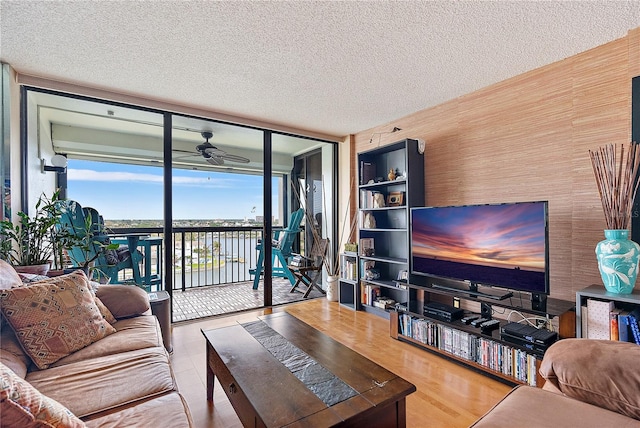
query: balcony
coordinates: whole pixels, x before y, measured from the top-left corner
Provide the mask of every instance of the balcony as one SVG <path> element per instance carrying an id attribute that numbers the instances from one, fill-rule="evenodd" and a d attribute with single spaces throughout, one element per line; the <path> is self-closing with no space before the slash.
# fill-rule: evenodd
<path id="1" fill-rule="evenodd" d="M 262 226 L 243 226 L 239 227 L 177 227 L 173 229 L 172 271 L 173 321 L 176 322 L 264 307 L 262 286 L 257 290 L 252 289 L 253 278 L 249 273 L 249 269 L 255 268 L 258 256 L 256 245 L 262 238 Z M 151 239 L 141 239 L 139 248 L 144 254 L 143 262 L 140 267 L 142 275 L 148 277 L 144 286 L 150 291 L 164 289 L 161 278 L 164 278 L 167 262 L 163 257 L 164 249 L 163 229 L 156 227 L 146 228 L 111 228 L 115 242 L 127 242 L 121 237 L 130 234 L 147 236 Z M 303 295 L 299 292 L 290 293 L 291 285 L 287 279 L 273 278 L 272 291 L 273 306 L 303 300 Z M 132 276 L 130 272 L 122 272 L 119 281 L 125 282 Z M 310 293 L 310 298 L 323 296 L 316 289 Z M 304 238 L 304 233 L 300 233 L 300 239 Z"/>

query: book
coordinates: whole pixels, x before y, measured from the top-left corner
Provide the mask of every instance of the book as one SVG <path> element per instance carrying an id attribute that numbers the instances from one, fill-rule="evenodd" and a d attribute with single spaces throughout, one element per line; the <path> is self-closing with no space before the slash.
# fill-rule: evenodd
<path id="1" fill-rule="evenodd" d="M 610 313 L 610 340 L 617 341 L 619 340 L 619 332 L 618 317 L 621 311 L 620 309 L 616 308 L 614 308 Z"/>
<path id="2" fill-rule="evenodd" d="M 360 184 L 363 185 L 368 184 L 370 181 L 375 179 L 376 170 L 376 166 L 373 162 L 365 161 L 360 161 Z"/>
<path id="3" fill-rule="evenodd" d="M 640 319 L 640 309 L 635 308 L 629 315 L 628 318 L 632 335 L 633 340 L 636 344 L 640 345 L 640 332 L 638 324 L 638 320 Z"/>
<path id="4" fill-rule="evenodd" d="M 614 301 L 603 301 L 595 299 L 587 299 L 587 306 L 588 310 L 587 319 L 587 338 L 592 339 L 599 339 L 610 340 L 610 313 L 614 308 Z"/>
<path id="5" fill-rule="evenodd" d="M 629 315 L 629 311 L 622 310 L 618 315 L 618 341 L 628 342 L 633 339 L 631 335 L 630 328 Z"/>

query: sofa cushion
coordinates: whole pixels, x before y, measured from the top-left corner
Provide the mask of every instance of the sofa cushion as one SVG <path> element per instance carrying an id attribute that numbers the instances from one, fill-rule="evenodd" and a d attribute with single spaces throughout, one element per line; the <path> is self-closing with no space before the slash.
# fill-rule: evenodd
<path id="1" fill-rule="evenodd" d="M 8 263 L 0 259 L 0 289 L 9 289 L 18 286 L 22 285 L 22 281 L 18 274 L 12 266 Z"/>
<path id="2" fill-rule="evenodd" d="M 593 428 L 612 427 L 620 428 L 625 427 L 633 427 L 637 428 L 640 424 L 635 420 L 614 412 L 567 397 L 543 390 L 539 388 L 523 385 L 513 389 L 508 395 L 470 427 L 477 428 L 501 428 L 526 427 L 530 428 L 567 427 Z"/>
<path id="3" fill-rule="evenodd" d="M 135 350 L 153 347 L 163 347 L 161 331 L 157 319 L 153 316 L 138 316 L 138 317 L 123 319 L 116 322 L 113 326 L 116 330 L 116 333 L 112 334 L 53 363 L 51 367 L 59 366 L 94 358 L 100 358 L 108 355 Z"/>
<path id="4" fill-rule="evenodd" d="M 141 315 L 147 313 L 150 309 L 150 304 L 148 294 L 142 289 L 136 286 L 128 285 L 102 285 L 96 290 L 96 295 L 105 305 L 111 312 L 116 319 Z"/>
<path id="5" fill-rule="evenodd" d="M 13 329 L 23 348 L 38 368 L 43 369 L 63 357 L 115 332 L 114 328 L 104 320 L 97 307 L 93 296 L 89 289 L 88 281 L 83 272 L 77 271 L 71 274 L 54 278 L 27 286 L 0 291 L 0 305 L 3 315 Z"/>
<path id="6" fill-rule="evenodd" d="M 126 426 L 140 428 L 155 428 L 160 427 L 183 428 L 193 426 L 190 416 L 188 408 L 181 395 L 175 391 L 128 407 L 122 407 L 106 413 L 88 417 L 84 421 L 88 427 L 97 427 L 95 428 Z"/>
<path id="7" fill-rule="evenodd" d="M 94 299 L 95 303 L 99 310 L 102 316 L 108 323 L 113 325 L 116 321 L 115 317 L 113 315 L 110 311 L 104 304 L 97 296 L 94 296 Z"/>
<path id="8" fill-rule="evenodd" d="M 640 395 L 637 390 L 640 383 L 640 372 L 635 368 L 640 360 L 640 346 L 633 343 L 604 340 L 574 339 L 564 339 L 553 344 L 546 352 L 540 367 L 540 374 L 547 380 L 544 389 L 556 389 L 568 396 L 640 420 Z"/>
<path id="9" fill-rule="evenodd" d="M 0 363 L 0 413 L 3 427 L 19 427 L 23 428 L 34 427 L 63 427 L 76 428 L 87 426 L 70 411 L 58 402 L 42 394 L 26 381 L 15 374 L 11 369 Z"/>
<path id="10" fill-rule="evenodd" d="M 0 362 L 7 366 L 16 374 L 22 378 L 25 378 L 30 360 L 21 347 L 12 329 L 10 328 L 6 328 L 0 332 Z"/>
<path id="11" fill-rule="evenodd" d="M 111 355 L 103 357 L 80 361 L 74 363 L 39 371 L 32 371 L 27 374 L 26 380 L 41 392 L 64 405 L 80 418 L 126 405 L 177 390 L 167 353 L 163 347 L 154 347 Z"/>

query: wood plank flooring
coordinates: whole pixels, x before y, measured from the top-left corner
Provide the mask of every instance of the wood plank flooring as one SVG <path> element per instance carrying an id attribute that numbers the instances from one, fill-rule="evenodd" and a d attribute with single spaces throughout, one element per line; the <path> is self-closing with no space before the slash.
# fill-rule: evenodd
<path id="1" fill-rule="evenodd" d="M 275 308 L 273 312 L 286 311 L 380 365 L 411 382 L 417 387 L 417 391 L 407 398 L 407 427 L 467 427 L 507 394 L 511 387 L 441 357 L 389 337 L 389 321 L 363 312 L 355 312 L 322 298 Z M 259 310 L 234 315 L 178 324 L 173 326 L 173 347 L 172 364 L 180 391 L 186 399 L 196 427 L 242 427 L 221 386 L 216 381 L 213 405 L 206 401 L 206 344 L 200 329 L 210 329 L 252 320 L 270 310 Z"/>

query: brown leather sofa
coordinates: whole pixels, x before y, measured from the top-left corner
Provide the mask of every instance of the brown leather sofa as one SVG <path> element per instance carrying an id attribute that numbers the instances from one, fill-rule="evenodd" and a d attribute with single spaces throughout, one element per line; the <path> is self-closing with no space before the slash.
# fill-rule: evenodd
<path id="1" fill-rule="evenodd" d="M 148 294 L 138 287 L 125 285 L 105 285 L 99 287 L 95 294 L 116 319 L 112 321 L 114 332 L 54 362 L 45 369 L 38 369 L 17 340 L 13 326 L 3 322 L 0 340 L 0 362 L 4 367 L 2 381 L 6 383 L 7 373 L 20 383 L 24 379 L 42 395 L 56 401 L 70 411 L 83 422 L 72 426 L 105 427 L 193 427 L 187 404 L 178 391 L 168 354 L 163 346 L 162 337 L 158 321 L 150 312 Z M 22 280 L 8 264 L 0 261 L 0 294 L 9 289 L 22 286 Z M 20 422 L 11 423 L 8 419 L 8 413 L 3 406 L 2 426 L 27 426 Z M 16 405 L 9 402 L 6 386 L 2 391 L 2 405 Z M 48 425 L 27 425 L 32 426 L 52 426 Z"/>
<path id="2" fill-rule="evenodd" d="M 553 344 L 546 352 L 540 368 L 540 373 L 546 380 L 542 389 L 528 386 L 518 386 L 481 418 L 471 426 L 475 428 L 486 427 L 498 428 L 503 427 L 575 427 L 588 428 L 617 427 L 640 427 L 640 346 L 631 343 L 602 340 L 578 339 L 564 339 Z"/>

